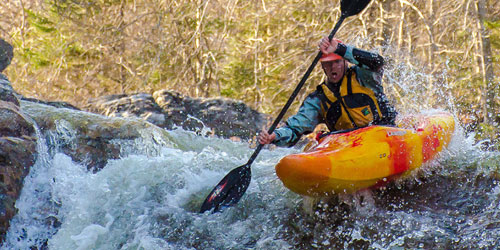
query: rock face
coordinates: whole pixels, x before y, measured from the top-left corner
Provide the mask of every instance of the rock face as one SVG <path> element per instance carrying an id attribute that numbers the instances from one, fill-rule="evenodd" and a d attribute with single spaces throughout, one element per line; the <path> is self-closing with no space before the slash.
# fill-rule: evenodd
<path id="1" fill-rule="evenodd" d="M 229 99 L 219 98 L 194 98 L 183 96 L 178 93 L 166 90 L 161 90 L 153 93 L 153 95 L 142 93 L 131 95 L 116 95 L 106 96 L 90 100 L 85 109 L 91 112 L 114 117 L 128 117 L 133 116 L 141 118 L 163 128 L 171 129 L 177 126 L 193 131 L 199 131 L 204 128 L 211 129 L 212 133 L 215 135 L 227 138 L 235 136 L 245 139 L 253 137 L 265 124 L 267 118 L 263 115 L 252 109 L 243 103 Z"/>
<path id="2" fill-rule="evenodd" d="M 8 80 L 0 73 L 0 241 L 3 241 L 5 234 L 8 229 L 10 219 L 16 214 L 15 201 L 19 197 L 22 187 L 23 181 L 29 172 L 30 168 L 34 165 L 37 155 L 36 150 L 36 136 L 34 127 L 28 116 L 22 112 L 19 106 L 19 101 Z"/>
<path id="3" fill-rule="evenodd" d="M 87 111 L 111 117 L 137 117 L 143 119 L 156 125 L 162 128 L 166 123 L 165 117 L 162 113 L 162 109 L 155 103 L 155 101 L 151 95 L 142 93 L 143 94 L 127 95 L 112 95 L 91 99 L 85 107 Z"/>
<path id="4" fill-rule="evenodd" d="M 124 146 L 134 143 L 135 140 L 139 140 L 147 136 L 145 133 L 156 133 L 164 136 L 165 131 L 157 127 L 152 124 L 139 119 L 133 119 L 111 118 L 83 111 L 67 108 L 58 108 L 51 105 L 44 104 L 37 102 L 21 101 L 21 105 L 23 109 L 36 123 L 42 131 L 44 131 L 43 135 L 48 143 L 49 150 L 48 154 L 52 154 L 61 152 L 71 157 L 73 161 L 87 166 L 88 170 L 95 172 L 103 168 L 110 159 L 118 159 L 123 153 Z"/>
<path id="5" fill-rule="evenodd" d="M 56 102 L 44 102 L 37 100 L 25 98 L 20 102 L 14 94 L 6 95 L 5 99 L 10 99 L 16 106 L 20 103 L 23 110 L 38 126 L 49 145 L 49 153 L 61 152 L 71 157 L 73 161 L 87 166 L 88 170 L 97 171 L 103 168 L 110 159 L 116 159 L 120 157 L 123 150 L 123 143 L 116 143 L 125 141 L 130 142 L 144 137 L 144 127 L 159 134 L 166 132 L 162 128 L 170 129 L 181 125 L 184 129 L 198 131 L 205 127 L 212 128 L 213 134 L 227 138 L 235 136 L 246 139 L 256 134 L 265 122 L 265 117 L 242 103 L 227 99 L 196 99 L 182 96 L 177 93 L 163 90 L 156 92 L 152 95 L 146 94 L 104 96 L 90 101 L 86 109 L 93 112 L 117 119 L 112 119 L 79 110 L 75 107 L 68 104 Z M 7 130 L 14 136 L 33 133 L 33 128 L 11 117 L 0 122 L 0 131 Z M 134 119 L 121 119 L 127 117 Z"/>

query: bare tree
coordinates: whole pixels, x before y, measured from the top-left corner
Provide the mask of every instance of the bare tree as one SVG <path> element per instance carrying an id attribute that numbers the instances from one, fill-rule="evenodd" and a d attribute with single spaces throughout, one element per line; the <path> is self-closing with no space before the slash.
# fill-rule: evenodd
<path id="1" fill-rule="evenodd" d="M 493 125 L 495 113 L 495 109 L 494 74 L 492 62 L 492 55 L 489 31 L 484 27 L 484 23 L 487 19 L 488 1 L 484 0 L 476 0 L 477 14 L 477 23 L 479 31 L 480 36 L 477 37 L 480 39 L 480 44 L 482 49 L 480 58 L 481 58 L 480 64 L 482 75 L 482 92 L 481 101 L 483 109 L 484 120 L 488 125 Z"/>

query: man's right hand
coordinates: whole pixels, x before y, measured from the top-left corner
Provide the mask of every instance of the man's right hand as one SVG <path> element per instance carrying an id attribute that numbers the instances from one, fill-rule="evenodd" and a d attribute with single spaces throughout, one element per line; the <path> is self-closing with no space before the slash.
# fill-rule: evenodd
<path id="1" fill-rule="evenodd" d="M 337 48 L 339 43 L 341 43 L 341 41 L 336 38 L 329 39 L 328 36 L 326 36 L 320 41 L 319 45 L 318 45 L 321 52 L 326 55 L 335 52 Z"/>
<path id="2" fill-rule="evenodd" d="M 271 143 L 276 138 L 276 134 L 274 132 L 271 134 L 269 134 L 266 130 L 262 130 L 258 136 L 258 138 L 257 139 L 260 144 L 265 145 Z"/>

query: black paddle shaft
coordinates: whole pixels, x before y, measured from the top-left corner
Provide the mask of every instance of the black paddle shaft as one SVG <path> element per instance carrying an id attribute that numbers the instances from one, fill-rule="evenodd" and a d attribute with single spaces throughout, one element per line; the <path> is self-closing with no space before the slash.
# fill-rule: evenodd
<path id="1" fill-rule="evenodd" d="M 283 117 L 300 91 L 301 89 L 319 61 L 322 55 L 320 50 L 318 53 L 304 75 L 285 105 L 282 109 L 277 117 L 271 126 L 268 131 L 269 134 L 273 133 L 276 128 Z M 336 25 L 328 37 L 330 41 L 334 36 L 340 27 L 342 23 L 347 16 L 344 14 L 342 14 Z M 250 158 L 245 166 L 250 168 L 250 166 L 256 158 L 260 152 L 264 145 L 260 143 Z"/>
<path id="2" fill-rule="evenodd" d="M 339 19 L 334 28 L 328 36 L 329 40 L 333 38 L 343 22 L 347 17 L 355 15 L 359 13 L 369 4 L 370 0 L 341 0 L 341 15 Z M 309 67 L 299 83 L 285 105 L 282 109 L 277 117 L 269 129 L 267 134 L 272 134 L 281 120 L 296 97 L 320 59 L 322 55 L 322 51 L 319 51 L 312 63 Z M 258 146 L 245 166 L 249 168 L 263 147 L 265 145 L 259 144 Z"/>

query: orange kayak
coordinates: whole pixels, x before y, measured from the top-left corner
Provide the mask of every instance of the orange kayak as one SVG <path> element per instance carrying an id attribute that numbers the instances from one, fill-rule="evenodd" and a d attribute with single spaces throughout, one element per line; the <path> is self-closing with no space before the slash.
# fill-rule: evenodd
<path id="1" fill-rule="evenodd" d="M 310 147 L 301 153 L 285 156 L 276 166 L 276 173 L 285 186 L 294 192 L 299 194 L 316 197 L 342 193 L 352 193 L 362 189 L 382 186 L 383 184 L 407 174 L 432 159 L 447 146 L 451 139 L 455 126 L 454 118 L 451 114 L 444 112 L 409 116 L 399 120 L 397 127 L 381 126 L 373 126 L 362 128 L 349 132 L 328 135 L 320 139 L 317 145 Z"/>

